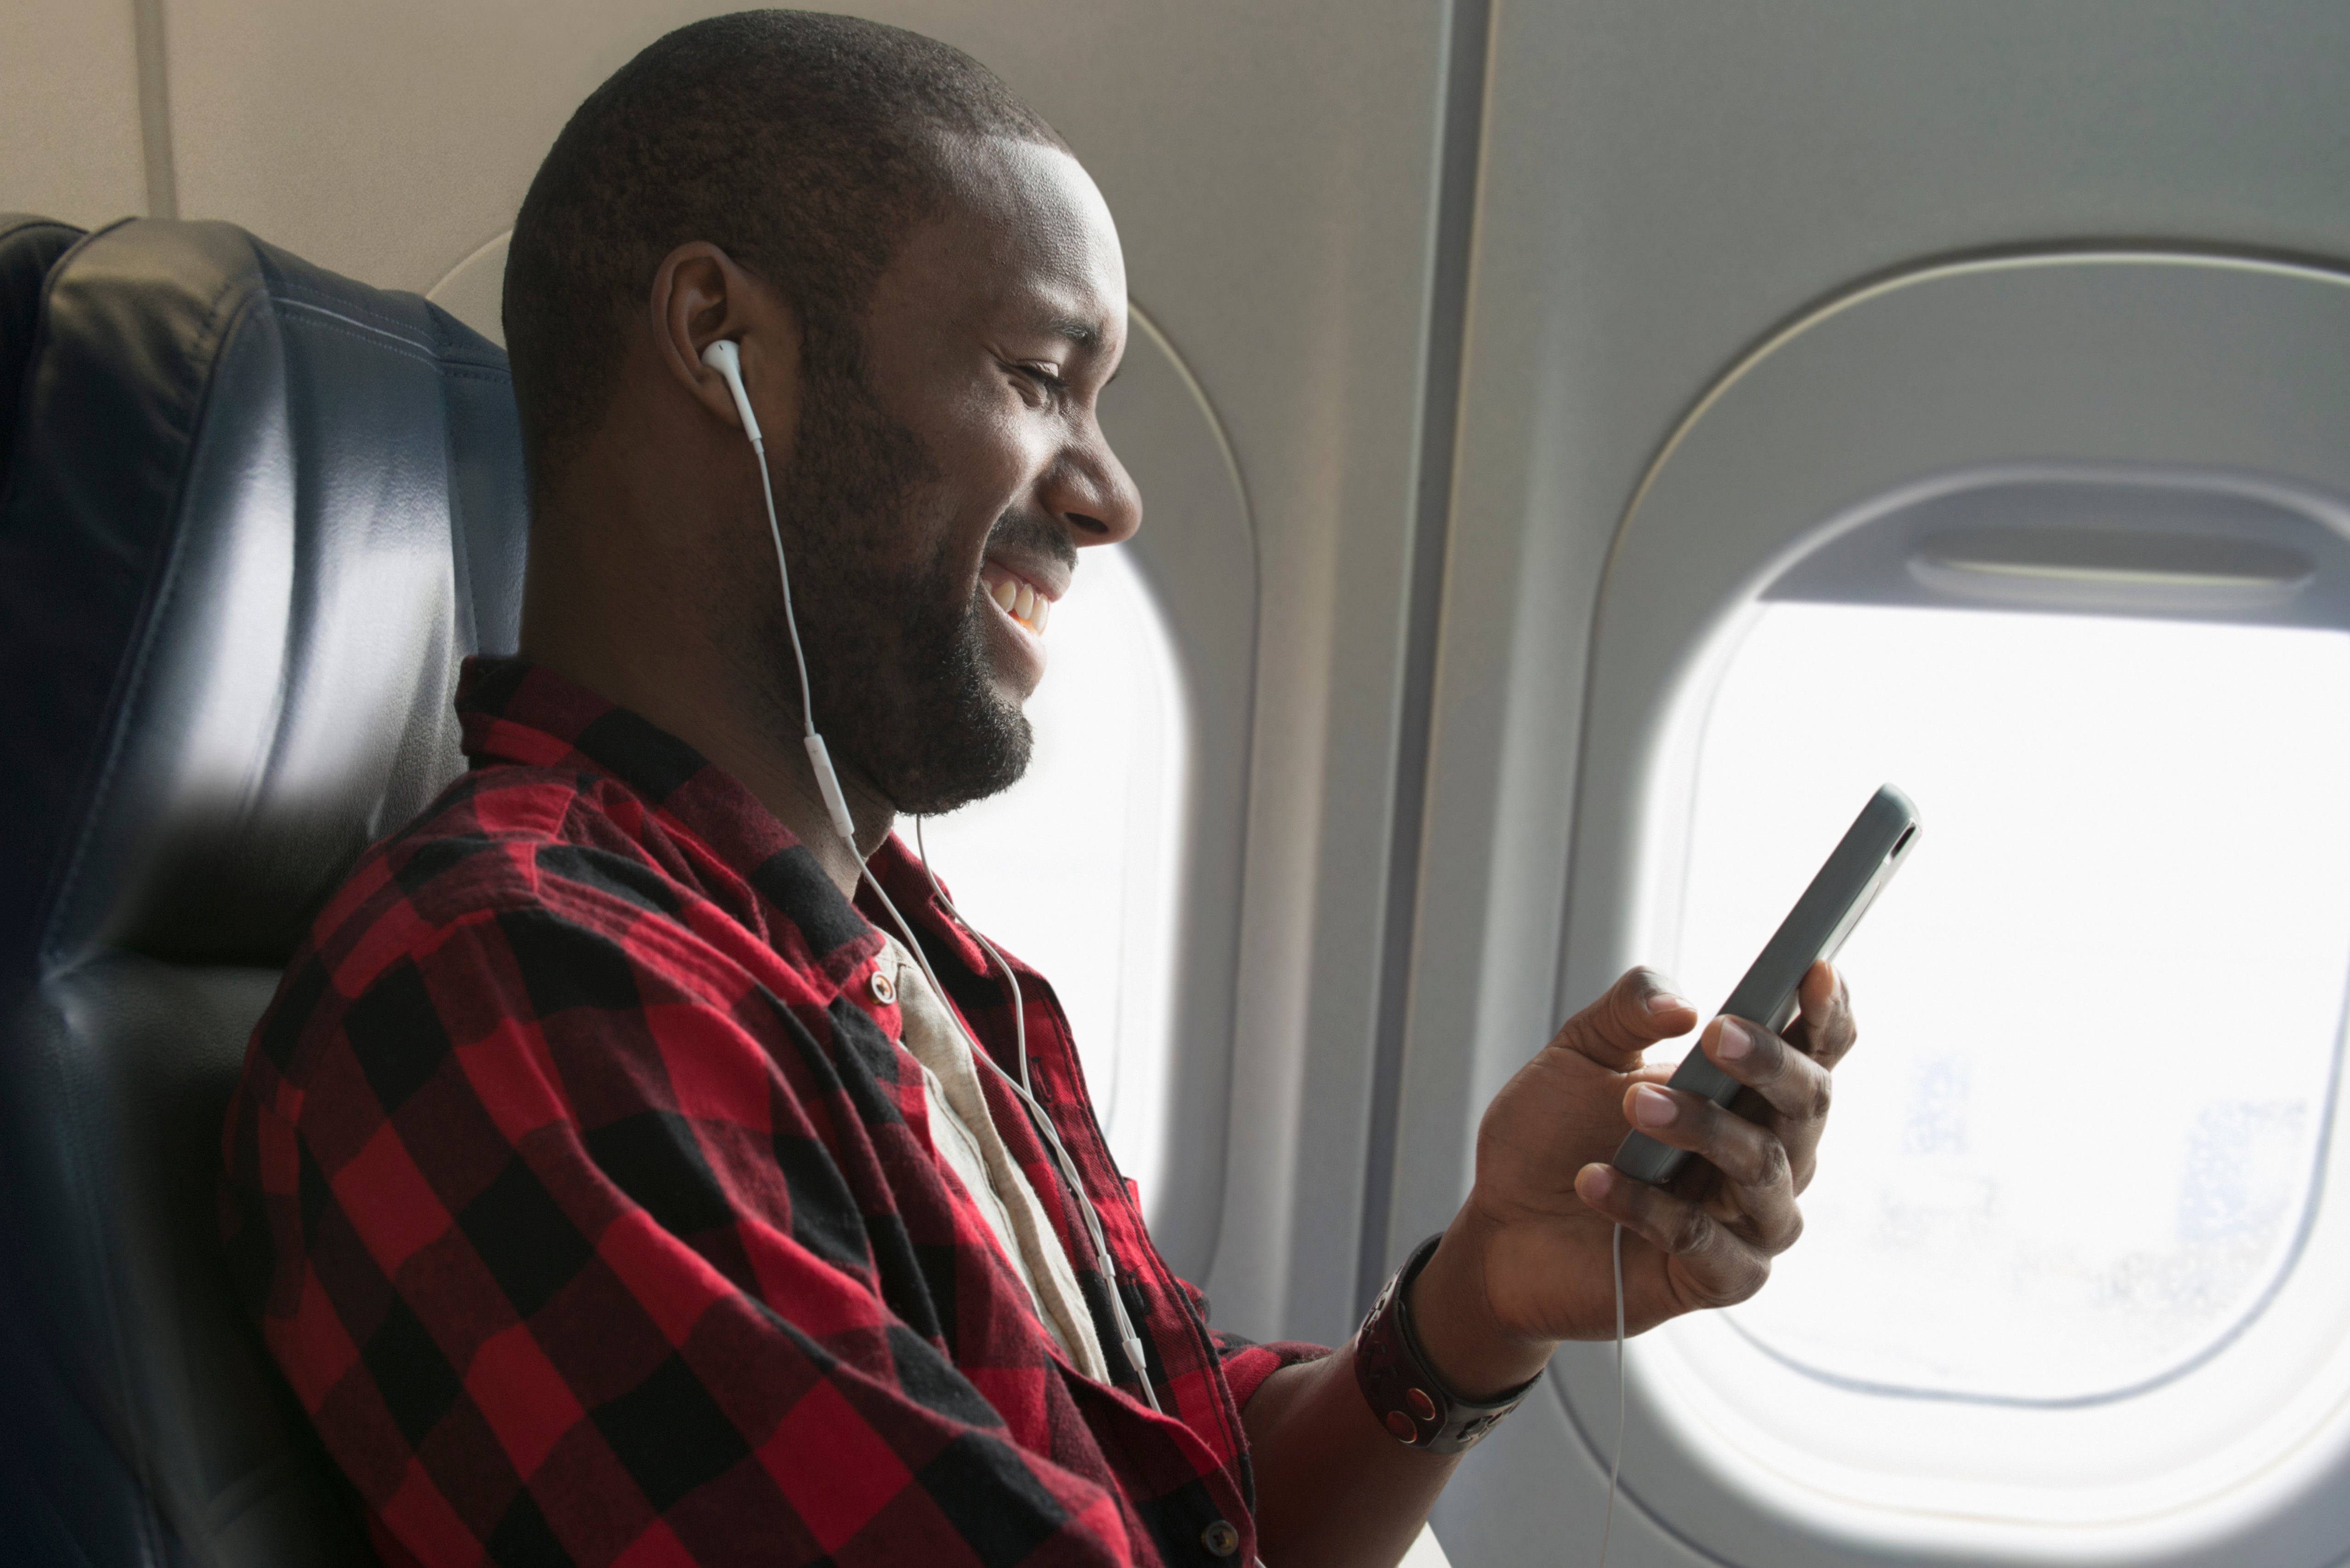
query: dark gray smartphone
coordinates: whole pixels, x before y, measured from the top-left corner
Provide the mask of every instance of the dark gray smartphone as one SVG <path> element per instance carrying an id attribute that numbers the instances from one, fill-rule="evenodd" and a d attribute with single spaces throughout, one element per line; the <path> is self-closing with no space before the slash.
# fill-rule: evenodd
<path id="1" fill-rule="evenodd" d="M 1902 791 L 1887 784 L 1873 795 L 1719 1012 L 1762 1025 L 1777 1033 L 1797 1012 L 1799 983 L 1815 961 L 1833 958 L 1914 846 L 1921 824 L 1916 806 Z M 1612 1161 L 1614 1168 L 1644 1181 L 1663 1184 L 1677 1176 L 1692 1156 L 1635 1130 L 1625 1137 Z M 1726 1108 L 1742 1087 L 1693 1045 L 1669 1082 L 1671 1088 L 1699 1095 Z"/>

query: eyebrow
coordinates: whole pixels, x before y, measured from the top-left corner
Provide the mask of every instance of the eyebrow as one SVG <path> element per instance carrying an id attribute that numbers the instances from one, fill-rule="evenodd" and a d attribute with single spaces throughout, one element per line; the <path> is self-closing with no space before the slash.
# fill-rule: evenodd
<path id="1" fill-rule="evenodd" d="M 1085 348 L 1097 350 L 1102 343 L 1102 334 L 1098 328 L 1084 321 L 1072 317 L 1056 317 L 1048 324 L 1048 330 Z"/>

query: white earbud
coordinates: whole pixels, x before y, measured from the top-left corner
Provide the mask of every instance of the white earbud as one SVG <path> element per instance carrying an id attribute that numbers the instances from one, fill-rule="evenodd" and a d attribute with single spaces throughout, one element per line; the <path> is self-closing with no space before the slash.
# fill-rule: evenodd
<path id="1" fill-rule="evenodd" d="M 763 438 L 742 379 L 739 348 L 733 340 L 719 339 L 710 343 L 702 355 L 702 362 L 720 375 L 727 383 L 744 431 L 754 446 L 763 451 Z"/>

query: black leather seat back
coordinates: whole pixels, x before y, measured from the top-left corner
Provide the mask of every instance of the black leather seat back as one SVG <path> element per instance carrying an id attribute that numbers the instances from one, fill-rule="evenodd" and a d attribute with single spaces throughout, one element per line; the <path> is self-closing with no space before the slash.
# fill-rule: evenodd
<path id="1" fill-rule="evenodd" d="M 21 383 L 32 346 L 45 279 L 55 263 L 85 232 L 72 225 L 28 214 L 0 213 L 0 505 L 5 504 Z"/>
<path id="2" fill-rule="evenodd" d="M 231 1293 L 216 1239 L 220 1125 L 249 1033 L 294 943 L 359 849 L 419 810 L 462 766 L 449 700 L 463 654 L 515 646 L 526 515 L 517 431 L 503 353 L 420 297 L 379 292 L 317 271 L 226 224 L 131 222 L 90 237 L 56 270 L 23 392 L 23 444 L 0 517 L 0 1106 L 9 1323 L 0 1327 L 14 1463 L 0 1482 L 0 1538 L 14 1561 L 292 1564 L 363 1558 L 337 1484 Z"/>

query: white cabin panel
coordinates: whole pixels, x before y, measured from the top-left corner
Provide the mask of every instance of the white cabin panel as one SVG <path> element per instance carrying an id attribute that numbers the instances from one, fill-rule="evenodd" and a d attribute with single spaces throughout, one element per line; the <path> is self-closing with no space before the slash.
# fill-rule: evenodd
<path id="1" fill-rule="evenodd" d="M 137 20 L 151 18 L 151 7 L 127 3 L 92 5 L 78 0 L 16 0 L 5 19 L 6 47 L 0 50 L 0 211 L 36 213 L 89 228 L 124 215 L 147 215 L 150 210 Z M 158 171 L 168 192 L 169 167 Z"/>
<path id="2" fill-rule="evenodd" d="M 2251 1562 L 2321 1568 L 2337 1559 L 2350 1441 L 2350 1234 L 2326 1220 L 2350 927 L 2326 862 L 2340 702 L 2350 688 L 2350 472 L 2335 433 L 2350 410 L 2350 276 L 2309 267 L 2166 253 L 2055 254 L 1937 266 L 1856 291 L 1773 337 L 1718 384 L 1667 444 L 1615 541 L 1596 618 L 1558 1007 L 1644 955 L 1723 990 L 1869 787 L 1887 776 L 1919 798 L 1926 838 L 1846 965 L 1867 1020 L 1873 960 L 1893 1041 L 1849 1060 L 1840 1117 L 1870 1116 L 1826 1145 L 1813 1233 L 1756 1303 L 1665 1326 L 1634 1346 L 1622 1501 L 1725 1563 Z M 1570 1346 L 1552 1373 L 1591 1463 L 1612 1450 L 1617 1384 L 1610 1351 Z M 1854 711 L 1814 744 L 1798 728 L 1805 707 Z M 1960 1159 L 1976 1126 L 2008 1143 L 1986 1163 Z M 1964 1087 L 1979 1078 L 2010 1102 L 1969 1116 Z M 2212 678 L 2233 667 L 2262 686 L 2231 698 Z M 2128 747 L 2162 777 L 2129 788 Z M 1938 818 L 1947 851 L 1971 865 L 1934 866 Z M 2029 955 L 1982 946 L 2022 931 Z"/>
<path id="3" fill-rule="evenodd" d="M 1476 1115 L 1507 1074 L 1627 961 L 1673 958 L 1633 940 L 1647 901 L 1672 894 L 1679 874 L 1644 860 L 1657 794 L 1605 780 L 1671 772 L 1648 749 L 1706 660 L 1734 648 L 1744 601 L 1829 521 L 1961 461 L 1920 406 L 1888 404 L 1880 380 L 1970 342 L 1850 320 L 1852 352 L 1827 379 L 1751 406 L 1770 415 L 1710 449 L 1722 467 L 1705 521 L 1663 543 L 1637 524 L 1682 478 L 1706 406 L 1778 335 L 1835 305 L 1951 259 L 2123 247 L 2330 265 L 2350 254 L 2350 153 L 2334 109 L 2350 63 L 2350 17 L 2317 5 L 1695 8 L 1575 4 L 1496 8 L 1435 716 L 1389 1257 L 1442 1222 L 1468 1185 Z M 2221 462 L 2340 496 L 2320 457 L 2338 417 L 2279 389 L 2324 387 L 2344 346 L 2301 320 L 2281 338 L 2212 300 L 2179 298 L 2175 314 L 2152 306 L 2061 371 L 2071 397 L 2024 379 L 1984 462 Z M 1617 1526 L 1614 1564 L 1707 1560 L 1726 1563 L 2053 1561 L 2045 1534 L 1914 1535 L 1752 1501 L 1751 1490 L 1702 1480 L 1733 1447 L 1721 1432 L 1696 1447 L 1640 1415 L 1650 1376 L 1637 1347 L 1627 1486 L 1669 1548 Z M 1598 1522 L 1577 1478 L 1607 1456 L 1613 1424 L 1612 1347 L 1568 1347 L 1552 1381 L 1573 1391 L 1574 1427 L 1502 1433 L 1463 1469 L 1437 1514 L 1455 1562 L 1497 1564 L 1596 1552 Z M 2322 1466 L 2237 1515 L 2077 1548 L 2115 1561 L 2232 1561 L 2330 1563 L 2350 1534 L 2295 1510 L 2320 1506 Z M 1633 692 L 1591 662 L 1611 638 L 1670 643 L 1674 680 Z M 2191 395 L 2151 373 L 2149 339 L 2171 332 L 2203 345 Z M 1821 413 L 1814 394 L 1869 410 L 1874 421 L 1816 442 L 1789 439 Z M 1900 1022 L 1854 973 L 1865 1038 L 1848 1073 L 1870 1072 L 1869 1035 Z M 1803 522 L 1762 520 L 1766 490 L 1800 483 L 1814 499 Z M 1654 591 L 1628 600 L 1610 587 L 1645 550 Z M 1800 776 L 1805 758 L 1794 735 L 1756 766 Z M 2028 324 L 1994 309 L 1970 330 L 2024 335 Z M 2304 1456 L 2332 1441 L 2322 1421 L 2304 1428 Z M 1832 1131 L 1825 1162 L 1866 1141 Z M 1739 593 L 1716 595 L 1720 573 L 1748 574 Z M 1742 541 L 1783 525 L 1762 556 Z M 1641 1477 L 1678 1477 L 1669 1497 Z M 2079 325 L 2061 309 L 2037 326 Z"/>

